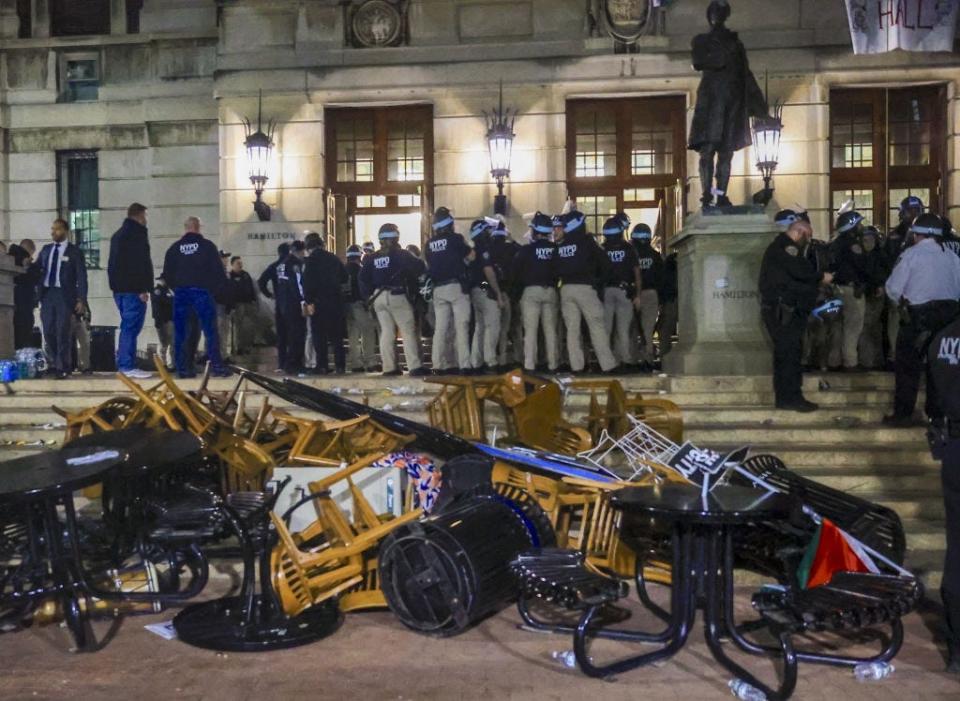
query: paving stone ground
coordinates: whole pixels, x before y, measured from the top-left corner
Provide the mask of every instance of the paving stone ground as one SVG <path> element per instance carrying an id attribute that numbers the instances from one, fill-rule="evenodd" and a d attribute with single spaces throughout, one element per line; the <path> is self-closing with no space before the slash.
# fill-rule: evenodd
<path id="1" fill-rule="evenodd" d="M 300 649 L 257 654 L 219 653 L 192 648 L 178 641 L 166 641 L 144 630 L 144 624 L 169 620 L 172 613 L 125 619 L 113 639 L 98 653 L 78 655 L 69 653 L 66 632 L 57 626 L 40 627 L 0 636 L 0 700 L 22 699 L 96 701 L 101 699 L 211 701 L 240 701 L 350 699 L 416 700 L 425 699 L 598 699 L 715 700 L 733 698 L 726 685 L 730 677 L 715 664 L 703 641 L 699 620 L 688 646 L 673 659 L 658 666 L 627 673 L 610 682 L 588 679 L 576 671 L 564 669 L 550 658 L 551 651 L 569 649 L 568 638 L 520 631 L 517 612 L 511 607 L 456 638 L 440 639 L 421 636 L 404 629 L 388 611 L 349 614 L 337 634 Z M 849 670 L 803 665 L 794 699 L 815 701 L 960 700 L 960 677 L 944 675 L 942 652 L 933 641 L 936 616 L 914 613 L 906 619 L 907 637 L 893 676 L 880 682 L 858 683 Z M 628 649 L 624 645 L 602 641 L 590 650 L 603 661 Z M 774 667 L 763 661 L 734 655 L 751 669 L 769 680 Z M 638 612 L 632 623 L 641 628 L 652 619 Z M 226 589 L 222 579 L 213 589 Z M 738 597 L 745 605 L 748 590 Z"/>

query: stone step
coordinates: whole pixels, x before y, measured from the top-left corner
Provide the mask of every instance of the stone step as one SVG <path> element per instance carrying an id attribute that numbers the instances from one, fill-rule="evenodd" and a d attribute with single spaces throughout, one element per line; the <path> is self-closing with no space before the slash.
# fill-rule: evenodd
<path id="1" fill-rule="evenodd" d="M 766 444 L 798 446 L 806 446 L 822 444 L 847 445 L 909 446 L 926 445 L 924 428 L 899 429 L 894 430 L 877 423 L 871 423 L 849 428 L 842 428 L 830 423 L 816 423 L 801 427 L 791 426 L 757 426 L 749 424 L 730 423 L 726 424 L 711 424 L 692 427 L 684 433 L 686 438 L 699 445 L 709 446 L 739 442 L 743 444 Z"/>
<path id="2" fill-rule="evenodd" d="M 849 474 L 845 471 L 839 471 L 835 474 L 828 475 L 812 474 L 803 469 L 795 469 L 797 473 L 830 487 L 857 496 L 884 494 L 893 494 L 903 491 L 922 493 L 940 497 L 941 491 L 938 471 L 931 467 L 915 473 L 892 474 L 888 473 L 858 474 L 860 473 Z"/>
<path id="3" fill-rule="evenodd" d="M 941 521 L 945 519 L 944 505 L 941 493 L 909 491 L 895 494 L 889 493 L 864 494 L 862 497 L 892 509 L 897 512 L 901 519 L 927 519 Z"/>
<path id="4" fill-rule="evenodd" d="M 839 471 L 855 467 L 921 465 L 929 467 L 939 466 L 931 457 L 926 441 L 911 435 L 911 442 L 904 442 L 897 446 L 878 446 L 871 444 L 867 445 L 845 442 L 840 445 L 824 444 L 812 444 L 801 446 L 790 445 L 779 442 L 750 442 L 751 454 L 773 454 L 779 456 L 787 466 L 797 470 L 807 468 Z M 717 450 L 730 452 L 744 445 L 744 443 L 725 441 L 711 443 L 710 447 Z"/>

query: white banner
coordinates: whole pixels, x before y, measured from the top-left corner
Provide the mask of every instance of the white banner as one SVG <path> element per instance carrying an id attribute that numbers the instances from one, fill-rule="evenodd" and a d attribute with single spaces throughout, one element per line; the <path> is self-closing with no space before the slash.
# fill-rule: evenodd
<path id="1" fill-rule="evenodd" d="M 898 49 L 919 52 L 952 51 L 960 0 L 845 0 L 853 49 L 855 54 L 870 54 L 888 52 Z"/>

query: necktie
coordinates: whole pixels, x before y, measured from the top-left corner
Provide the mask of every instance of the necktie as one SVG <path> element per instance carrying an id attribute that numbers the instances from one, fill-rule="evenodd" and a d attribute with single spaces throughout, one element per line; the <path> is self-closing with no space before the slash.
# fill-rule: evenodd
<path id="1" fill-rule="evenodd" d="M 59 244 L 55 244 L 50 259 L 50 264 L 46 286 L 49 287 L 54 287 L 57 281 L 57 269 L 59 261 Z"/>

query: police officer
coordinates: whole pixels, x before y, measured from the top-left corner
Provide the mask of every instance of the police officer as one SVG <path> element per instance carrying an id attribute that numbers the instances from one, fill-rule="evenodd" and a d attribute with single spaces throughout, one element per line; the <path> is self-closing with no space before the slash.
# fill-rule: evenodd
<path id="1" fill-rule="evenodd" d="M 419 339 L 416 334 L 413 306 L 407 296 L 409 288 L 425 270 L 423 262 L 401 248 L 399 241 L 400 231 L 394 223 L 386 223 L 380 227 L 378 237 L 382 247 L 363 264 L 359 277 L 360 292 L 366 298 L 376 314 L 380 330 L 380 350 L 384 376 L 399 376 L 401 372 L 398 367 L 395 352 L 395 343 L 398 328 L 401 336 L 410 376 L 423 376 L 430 373 L 421 365 Z"/>
<path id="2" fill-rule="evenodd" d="M 348 279 L 346 303 L 347 332 L 349 344 L 348 366 L 356 373 L 373 371 L 376 365 L 376 322 L 359 290 L 359 276 L 361 268 L 362 249 L 356 245 L 350 245 L 346 252 L 346 268 Z"/>
<path id="3" fill-rule="evenodd" d="M 640 277 L 636 301 L 639 321 L 644 340 L 641 355 L 641 370 L 648 371 L 653 370 L 654 354 L 653 333 L 656 326 L 660 303 L 659 296 L 663 281 L 663 260 L 659 252 L 652 247 L 652 232 L 648 225 L 641 222 L 634 227 L 631 236 L 637 255 Z"/>
<path id="4" fill-rule="evenodd" d="M 909 234 L 916 243 L 904 251 L 887 281 L 885 287 L 887 295 L 892 302 L 900 306 L 901 311 L 895 358 L 895 392 L 893 413 L 883 418 L 883 424 L 895 427 L 906 427 L 914 425 L 913 416 L 919 389 L 919 384 L 929 340 L 960 312 L 960 259 L 942 246 L 942 222 L 938 216 L 928 213 L 917 218 L 911 226 Z M 931 399 L 928 393 L 928 413 L 931 408 Z"/>
<path id="5" fill-rule="evenodd" d="M 603 229 L 603 248 L 609 260 L 609 265 L 604 283 L 603 300 L 605 329 L 608 338 L 613 336 L 616 359 L 623 365 L 633 364 L 637 361 L 636 337 L 631 331 L 635 308 L 639 310 L 637 294 L 641 284 L 639 265 L 635 248 L 623 238 L 625 231 L 623 221 L 620 217 L 612 217 L 605 222 Z"/>
<path id="6" fill-rule="evenodd" d="M 434 371 L 446 374 L 451 368 L 450 330 L 452 324 L 456 363 L 460 373 L 467 374 L 471 368 L 470 333 L 471 304 L 468 293 L 467 274 L 468 259 L 472 257 L 472 252 L 461 234 L 455 232 L 453 216 L 447 208 L 441 207 L 435 211 L 432 227 L 433 235 L 426 245 L 426 266 L 433 283 L 433 300 L 435 319 L 432 353 Z"/>
<path id="7" fill-rule="evenodd" d="M 265 297 L 274 301 L 277 356 L 278 354 L 278 370 L 282 370 L 286 364 L 287 343 L 286 334 L 286 326 L 281 315 L 281 306 L 277 300 L 279 285 L 277 274 L 278 266 L 283 263 L 289 254 L 290 248 L 288 243 L 281 243 L 277 249 L 278 258 L 265 269 L 258 279 L 258 286 L 261 292 Z"/>
<path id="8" fill-rule="evenodd" d="M 883 242 L 878 229 L 873 226 L 866 226 L 863 231 L 862 241 L 866 265 L 867 282 L 865 292 L 865 311 L 864 324 L 858 350 L 860 367 L 872 369 L 881 368 L 884 364 L 882 317 L 886 302 L 886 296 L 883 288 L 890 271 L 886 265 L 886 258 L 883 254 L 882 248 Z"/>
<path id="9" fill-rule="evenodd" d="M 484 219 L 477 219 L 471 224 L 470 235 L 474 248 L 473 257 L 469 264 L 470 297 L 474 316 L 474 331 L 471 343 L 471 366 L 478 372 L 494 373 L 498 364 L 497 346 L 500 338 L 501 310 L 506 304 L 505 296 L 501 292 L 498 273 L 490 251 L 491 225 Z"/>
<path id="10" fill-rule="evenodd" d="M 586 364 L 581 335 L 581 321 L 586 320 L 591 342 L 603 373 L 613 373 L 617 367 L 617 362 L 611 351 L 603 320 L 603 308 L 597 292 L 598 286 L 604 277 L 607 264 L 606 256 L 594 240 L 587 232 L 585 215 L 574 209 L 562 216 L 563 228 L 563 238 L 557 249 L 557 271 L 560 282 L 561 311 L 566 328 L 567 346 L 572 372 L 583 372 Z"/>
<path id="11" fill-rule="evenodd" d="M 862 243 L 863 216 L 854 210 L 840 215 L 836 224 L 837 237 L 831 244 L 831 253 L 833 260 L 834 283 L 837 289 L 837 295 L 843 303 L 842 324 L 842 336 L 840 344 L 840 358 L 832 357 L 833 367 L 842 365 L 844 371 L 855 371 L 859 368 L 858 346 L 864 323 L 865 307 L 865 290 L 867 286 L 867 262 Z"/>
<path id="12" fill-rule="evenodd" d="M 763 321 L 773 342 L 774 359 L 773 379 L 776 408 L 804 412 L 814 411 L 819 407 L 802 396 L 801 344 L 807 318 L 814 307 L 819 284 L 833 282 L 833 273 L 818 273 L 801 252 L 812 238 L 812 229 L 808 221 L 798 220 L 793 222 L 785 232 L 779 234 L 766 250 L 761 265 L 759 283 Z"/>
<path id="13" fill-rule="evenodd" d="M 512 237 L 502 220 L 491 232 L 490 251 L 493 262 L 501 277 L 500 287 L 506 301 L 501 310 L 500 336 L 498 343 L 498 363 L 501 370 L 506 370 L 513 362 L 522 363 L 522 326 L 518 300 L 520 292 L 517 288 L 514 261 L 521 247 Z M 513 353 L 509 353 L 511 340 L 513 344 Z"/>
<path id="14" fill-rule="evenodd" d="M 524 369 L 532 373 L 537 368 L 539 334 L 542 329 L 549 372 L 556 372 L 559 364 L 557 321 L 559 305 L 557 289 L 556 246 L 551 240 L 553 228 L 550 216 L 537 212 L 530 225 L 532 242 L 521 247 L 514 261 L 517 274 L 517 285 L 521 289 L 520 304 L 523 328 Z"/>
<path id="15" fill-rule="evenodd" d="M 328 358 L 329 346 L 333 348 L 335 373 L 342 375 L 345 371 L 345 351 L 343 343 L 346 321 L 342 289 L 349 281 L 346 269 L 340 259 L 333 253 L 326 251 L 322 237 L 317 232 L 310 232 L 304 240 L 308 254 L 304 262 L 303 273 L 303 290 L 316 359 L 316 374 L 325 374 L 329 371 Z"/>
<path id="16" fill-rule="evenodd" d="M 960 240 L 950 221 L 947 217 L 941 217 L 943 224 L 943 233 L 942 242 L 945 248 L 960 256 Z"/>
<path id="17" fill-rule="evenodd" d="M 162 276 L 174 293 L 173 308 L 175 362 L 179 377 L 186 378 L 193 376 L 193 365 L 188 348 L 188 336 L 191 312 L 195 314 L 203 331 L 206 343 L 207 355 L 212 367 L 212 373 L 217 376 L 228 376 L 231 372 L 224 366 L 221 355 L 214 296 L 222 291 L 227 283 L 227 277 L 216 246 L 200 233 L 201 223 L 199 218 L 191 216 L 184 222 L 185 232 L 181 238 L 172 244 L 166 252 Z"/>
<path id="18" fill-rule="evenodd" d="M 304 357 L 306 338 L 305 300 L 302 282 L 303 262 L 305 255 L 305 245 L 303 241 L 295 241 L 291 243 L 287 258 L 277 266 L 276 271 L 278 284 L 276 298 L 277 308 L 285 329 L 287 348 L 283 370 L 288 374 L 299 375 L 304 374 Z"/>
<path id="19" fill-rule="evenodd" d="M 883 248 L 886 265 L 889 270 L 893 270 L 901 253 L 908 247 L 909 229 L 914 220 L 924 213 L 925 207 L 923 202 L 918 196 L 910 195 L 902 200 L 899 207 L 897 226 L 888 232 Z M 900 323 L 900 306 L 888 301 L 886 308 L 885 320 L 887 344 L 887 353 L 888 367 L 892 369 L 895 364 L 895 354 Z"/>
<path id="20" fill-rule="evenodd" d="M 931 427 L 929 434 L 933 455 L 942 462 L 941 477 L 945 510 L 946 548 L 940 596 L 944 605 L 948 652 L 948 672 L 960 675 L 960 391 L 956 391 L 960 384 L 960 318 L 955 318 L 934 337 L 929 347 L 927 386 L 933 397 L 933 401 L 928 401 L 928 411 Z"/>

